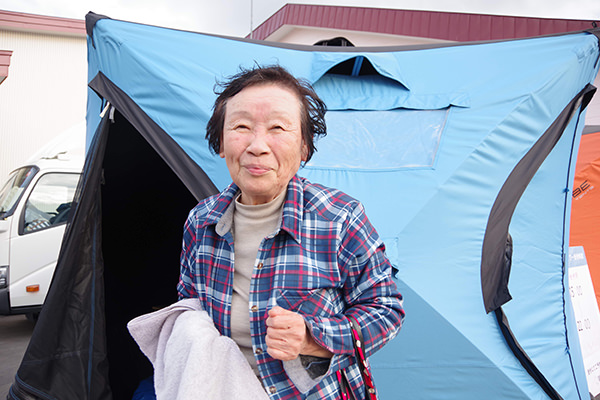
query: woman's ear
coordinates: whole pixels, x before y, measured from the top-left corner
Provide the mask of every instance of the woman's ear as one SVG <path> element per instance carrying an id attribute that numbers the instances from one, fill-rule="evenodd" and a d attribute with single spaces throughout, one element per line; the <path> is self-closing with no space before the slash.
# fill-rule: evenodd
<path id="1" fill-rule="evenodd" d="M 302 162 L 306 162 L 308 158 L 308 148 L 303 139 L 302 143 L 301 152 L 301 160 Z"/>
<path id="2" fill-rule="evenodd" d="M 225 156 L 223 146 L 223 133 L 221 133 L 221 135 L 219 143 L 219 154 L 220 158 L 225 158 Z"/>

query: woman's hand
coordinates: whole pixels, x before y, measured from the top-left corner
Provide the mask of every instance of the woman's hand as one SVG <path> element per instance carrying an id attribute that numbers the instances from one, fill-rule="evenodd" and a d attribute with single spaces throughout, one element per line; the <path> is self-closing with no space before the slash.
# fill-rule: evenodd
<path id="1" fill-rule="evenodd" d="M 310 334 L 302 316 L 299 314 L 276 306 L 268 311 L 268 317 L 266 321 L 267 329 L 266 341 L 268 353 L 274 358 L 284 361 L 290 361 L 297 358 L 300 354 L 331 358 L 333 354 L 316 343 Z"/>

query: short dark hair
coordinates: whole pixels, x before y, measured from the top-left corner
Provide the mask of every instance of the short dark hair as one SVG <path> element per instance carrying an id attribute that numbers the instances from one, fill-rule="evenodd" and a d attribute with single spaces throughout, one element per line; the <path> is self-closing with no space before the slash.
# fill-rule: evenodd
<path id="1" fill-rule="evenodd" d="M 292 90 L 299 98 L 301 105 L 301 127 L 302 137 L 308 149 L 306 162 L 310 159 L 316 150 L 314 143 L 315 138 L 327 135 L 325 119 L 326 107 L 324 103 L 318 96 L 308 81 L 296 78 L 283 67 L 275 65 L 266 67 L 257 66 L 250 69 L 241 68 L 240 72 L 224 81 L 216 83 L 215 92 L 218 96 L 213 106 L 213 113 L 207 125 L 206 132 L 206 137 L 213 152 L 219 155 L 221 148 L 226 106 L 228 99 L 250 86 L 266 84 L 276 84 Z"/>

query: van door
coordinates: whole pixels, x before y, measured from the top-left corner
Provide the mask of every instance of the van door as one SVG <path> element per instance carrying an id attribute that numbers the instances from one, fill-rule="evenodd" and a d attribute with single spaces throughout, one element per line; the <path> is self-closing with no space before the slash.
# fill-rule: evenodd
<path id="1" fill-rule="evenodd" d="M 72 202 L 80 174 L 75 173 L 47 172 L 38 179 L 18 217 L 18 226 L 13 220 L 13 231 L 17 229 L 17 234 L 11 236 L 10 267 L 10 300 L 11 308 L 22 307 L 28 307 L 42 305 L 48 290 L 53 274 L 66 224 L 70 214 Z"/>
<path id="2" fill-rule="evenodd" d="M 25 194 L 30 184 L 40 169 L 36 166 L 31 165 L 22 167 L 11 172 L 6 182 L 0 190 L 0 315 L 10 314 L 9 283 L 9 272 L 11 235 L 13 235 L 12 222 L 18 218 L 14 215 L 19 207 L 22 198 Z"/>

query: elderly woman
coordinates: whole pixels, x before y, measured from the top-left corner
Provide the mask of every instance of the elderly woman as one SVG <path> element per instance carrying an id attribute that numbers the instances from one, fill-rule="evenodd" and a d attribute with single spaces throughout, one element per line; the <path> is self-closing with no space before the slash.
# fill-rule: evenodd
<path id="1" fill-rule="evenodd" d="M 244 70 L 225 83 L 215 103 L 206 136 L 214 152 L 225 159 L 233 183 L 221 193 L 204 200 L 192 210 L 185 225 L 179 289 L 179 298 L 198 298 L 221 334 L 229 336 L 237 343 L 271 399 L 342 399 L 338 370 L 343 372 L 356 399 L 365 398 L 364 385 L 354 354 L 350 317 L 357 321 L 364 339 L 364 349 L 368 357 L 398 334 L 404 315 L 401 296 L 391 278 L 391 265 L 385 254 L 384 245 L 367 218 L 360 203 L 342 192 L 312 183 L 296 175 L 302 164 L 308 162 L 315 150 L 314 137 L 325 134 L 325 106 L 310 86 L 298 80 L 283 68 L 275 66 Z"/>

